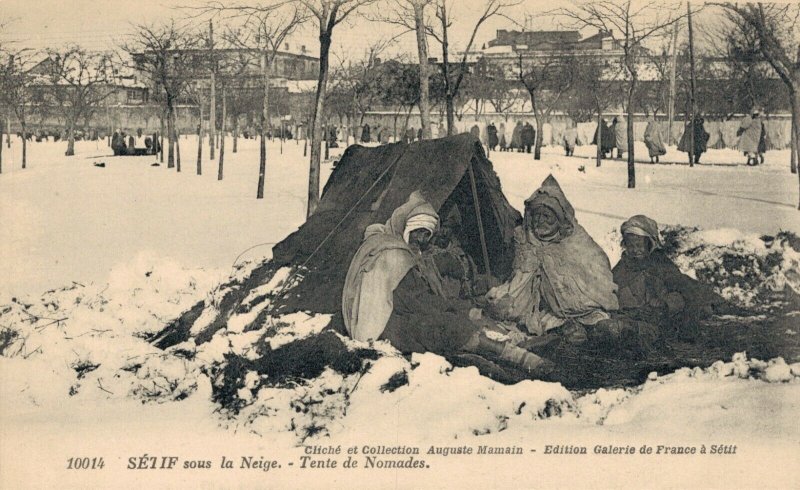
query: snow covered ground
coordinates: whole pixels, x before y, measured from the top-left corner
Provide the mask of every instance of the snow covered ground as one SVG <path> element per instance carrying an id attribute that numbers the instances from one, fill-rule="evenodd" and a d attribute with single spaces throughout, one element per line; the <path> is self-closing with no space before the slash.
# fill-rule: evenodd
<path id="1" fill-rule="evenodd" d="M 800 471 L 794 463 L 800 446 L 800 370 L 797 359 L 759 361 L 740 356 L 703 370 L 685 370 L 653 377 L 639 388 L 573 393 L 556 384 L 530 381 L 506 387 L 480 376 L 474 368 L 452 369 L 442 358 L 429 354 L 406 361 L 387 347 L 366 374 L 346 376 L 328 370 L 310 385 L 255 390 L 250 379 L 241 396 L 255 399 L 236 419 L 222 416 L 211 399 L 211 383 L 203 368 L 227 350 L 244 353 L 260 332 L 232 332 L 186 358 L 154 348 L 140 337 L 157 330 L 197 301 L 209 297 L 240 263 L 269 257 L 271 246 L 304 222 L 307 169 L 300 144 L 270 144 L 265 200 L 255 200 L 258 146 L 255 140 L 241 140 L 239 154 L 226 153 L 225 178 L 218 182 L 216 163 L 204 160 L 203 176 L 196 176 L 196 139 L 184 138 L 182 173 L 153 165 L 154 157 L 112 157 L 104 143 L 78 142 L 76 157 L 63 157 L 64 143 L 30 144 L 28 170 L 18 169 L 19 142 L 3 152 L 0 198 L 0 327 L 20 329 L 25 339 L 12 339 L 0 362 L 0 481 L 19 486 L 84 488 L 90 480 L 97 487 L 196 486 L 352 486 L 355 479 L 375 487 L 434 487 L 461 482 L 473 486 L 601 487 L 642 486 L 688 487 L 702 477 L 708 487 L 799 487 Z M 758 236 L 787 230 L 800 233 L 796 177 L 789 173 L 787 151 L 768 152 L 766 165 L 754 168 L 737 165 L 743 159 L 735 151 L 712 150 L 703 160 L 716 165 L 637 165 L 637 189 L 627 190 L 625 163 L 610 160 L 595 168 L 591 147 L 580 147 L 575 158 L 562 157 L 559 148 L 546 148 L 542 162 L 514 152 L 490 155 L 511 204 L 518 207 L 548 174 L 553 172 L 577 210 L 579 220 L 615 261 L 619 255 L 617 228 L 629 215 L 644 213 L 663 223 L 701 227 L 703 243 L 762 250 Z M 304 452 L 303 445 L 418 446 L 430 470 L 298 469 Z M 125 470 L 129 457 L 178 455 L 182 460 L 213 460 L 214 470 Z M 736 454 L 683 456 L 637 454 L 642 445 L 737 446 Z M 524 455 L 426 456 L 430 446 L 513 446 L 524 448 Z M 218 460 L 250 455 L 277 459 L 283 468 L 268 471 L 220 470 Z M 65 470 L 68 458 L 104 456 L 106 468 L 89 472 Z M 796 255 L 787 254 L 779 276 L 794 286 L 800 285 Z M 587 446 L 589 455 L 544 455 L 547 445 Z M 592 454 L 595 445 L 635 446 L 635 456 Z M 292 334 L 319 329 L 316 320 L 294 317 Z M 404 370 L 409 381 L 392 392 L 381 389 L 393 375 Z M 663 160 L 684 161 L 674 149 Z M 323 183 L 332 168 L 323 165 Z"/>

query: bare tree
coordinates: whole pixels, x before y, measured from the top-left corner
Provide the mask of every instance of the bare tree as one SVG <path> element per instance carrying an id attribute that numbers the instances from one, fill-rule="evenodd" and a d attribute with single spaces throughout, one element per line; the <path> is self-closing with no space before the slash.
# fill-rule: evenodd
<path id="1" fill-rule="evenodd" d="M 522 91 L 518 89 L 518 84 L 515 76 L 510 80 L 501 64 L 489 61 L 485 58 L 481 58 L 475 68 L 476 80 L 473 82 L 476 86 L 474 91 L 480 92 L 485 99 L 490 103 L 494 111 L 507 117 L 508 113 L 517 105 L 522 97 Z"/>
<path id="2" fill-rule="evenodd" d="M 339 24 L 349 17 L 356 14 L 362 8 L 376 2 L 376 0 L 294 0 L 310 12 L 317 25 L 320 43 L 319 64 L 319 73 L 314 107 L 311 118 L 311 154 L 310 159 L 307 216 L 311 216 L 317 208 L 319 197 L 321 154 L 322 128 L 325 119 L 324 104 L 329 72 L 329 59 L 334 30 Z"/>
<path id="3" fill-rule="evenodd" d="M 619 105 L 623 95 L 620 90 L 620 81 L 624 68 L 617 64 L 609 63 L 597 58 L 583 58 L 576 66 L 575 78 L 567 105 L 567 113 L 576 121 L 587 121 L 596 116 L 597 125 L 596 158 L 596 166 L 601 166 L 603 137 L 602 130 L 603 120 L 602 116 L 604 112 Z"/>
<path id="4" fill-rule="evenodd" d="M 56 108 L 66 125 L 68 145 L 65 153 L 68 157 L 74 155 L 75 129 L 81 119 L 89 116 L 100 107 L 102 102 L 112 94 L 114 89 L 114 79 L 110 56 L 100 53 L 91 53 L 77 46 L 72 46 L 59 50 L 47 50 L 48 58 L 41 64 L 45 69 L 46 86 L 44 88 L 47 103 Z"/>
<path id="5" fill-rule="evenodd" d="M 261 71 L 263 96 L 261 109 L 259 177 L 257 187 L 257 199 L 263 199 L 264 193 L 267 153 L 266 141 L 267 137 L 267 128 L 270 122 L 270 84 L 274 62 L 280 48 L 286 39 L 304 22 L 311 17 L 303 6 L 285 2 L 263 6 L 240 5 L 236 6 L 225 6 L 219 3 L 213 3 L 205 7 L 206 11 L 225 15 L 233 22 L 239 22 L 239 27 L 228 31 L 226 38 L 232 45 L 249 50 L 258 61 Z"/>
<path id="6" fill-rule="evenodd" d="M 739 4 L 726 3 L 721 5 L 728 14 L 727 19 L 740 27 L 754 30 L 758 40 L 758 47 L 762 55 L 772 67 L 789 90 L 792 110 L 792 130 L 793 152 L 798 151 L 800 140 L 800 27 L 798 20 L 800 16 L 800 4 L 771 4 L 755 3 Z M 800 179 L 800 172 L 795 171 Z M 800 198 L 797 207 L 800 209 Z"/>
<path id="7" fill-rule="evenodd" d="M 442 51 L 442 67 L 444 82 L 445 106 L 447 121 L 447 135 L 455 135 L 455 102 L 460 88 L 468 69 L 468 61 L 474 45 L 475 39 L 480 28 L 486 21 L 493 17 L 502 15 L 508 8 L 520 4 L 521 0 L 487 0 L 473 28 L 469 39 L 463 50 L 455 74 L 450 62 L 450 52 L 449 29 L 452 25 L 453 19 L 451 10 L 447 0 L 438 0 L 436 6 L 436 16 L 439 22 L 437 28 L 430 29 L 430 35 L 440 43 Z"/>
<path id="8" fill-rule="evenodd" d="M 206 90 L 201 81 L 197 81 L 187 85 L 184 91 L 184 96 L 198 107 L 198 126 L 197 130 L 198 140 L 198 146 L 196 168 L 196 175 L 202 175 L 202 148 L 204 137 L 203 120 L 204 122 L 204 110 L 207 97 Z"/>
<path id="9" fill-rule="evenodd" d="M 626 94 L 625 109 L 627 113 L 628 167 L 628 188 L 635 188 L 634 144 L 633 123 L 632 115 L 639 78 L 639 62 L 647 52 L 646 43 L 681 20 L 685 15 L 677 4 L 665 6 L 660 0 L 641 3 L 630 0 L 607 0 L 589 3 L 582 3 L 572 8 L 561 8 L 555 12 L 574 28 L 592 28 L 609 33 L 613 31 L 621 33 L 620 47 L 622 52 L 621 61 L 626 73 Z"/>
<path id="10" fill-rule="evenodd" d="M 415 32 L 419 69 L 419 105 L 421 126 L 423 138 L 430 139 L 432 135 L 430 123 L 430 73 L 428 47 L 428 37 L 432 31 L 426 20 L 426 12 L 429 6 L 434 6 L 434 0 L 394 0 L 388 14 L 381 15 L 373 19 L 401 26 L 406 29 L 397 36 L 410 32 Z"/>
<path id="11" fill-rule="evenodd" d="M 168 168 L 175 167 L 175 147 L 177 143 L 175 127 L 175 103 L 183 95 L 197 68 L 197 59 L 195 50 L 198 46 L 199 37 L 176 25 L 174 21 L 160 25 L 136 25 L 132 41 L 122 46 L 123 50 L 131 56 L 134 68 L 149 77 L 155 87 L 154 98 L 162 102 L 167 123 L 167 131 L 169 143 L 168 158 Z"/>
<path id="12" fill-rule="evenodd" d="M 360 59 L 354 59 L 350 55 L 338 56 L 339 61 L 331 77 L 333 85 L 329 91 L 329 100 L 340 112 L 344 112 L 349 119 L 351 128 L 348 132 L 355 137 L 356 133 L 352 126 L 363 126 L 366 113 L 374 107 L 383 97 L 382 89 L 385 85 L 385 80 L 390 74 L 386 67 L 384 54 L 389 47 L 393 46 L 394 39 L 386 40 L 381 39 L 372 43 L 365 48 L 365 56 Z"/>
<path id="13" fill-rule="evenodd" d="M 37 106 L 36 102 L 41 99 L 33 87 L 35 80 L 31 72 L 33 51 L 23 49 L 7 53 L 6 63 L 0 62 L 0 106 L 4 107 L 6 111 L 13 113 L 20 125 L 22 134 L 22 154 L 21 163 L 23 170 L 27 165 L 27 139 L 24 137 L 27 131 L 27 123 L 32 110 Z M 5 117 L 0 122 L 0 127 L 5 126 L 10 143 L 11 128 L 7 122 L 11 118 Z M 0 156 L 2 153 L 2 131 L 0 131 Z M 0 172 L 2 172 L 2 160 L 0 160 Z"/>
<path id="14" fill-rule="evenodd" d="M 528 92 L 536 124 L 536 131 L 534 159 L 538 161 L 541 157 L 542 135 L 543 125 L 548 122 L 552 111 L 559 106 L 563 96 L 568 93 L 577 79 L 577 60 L 575 54 L 566 45 L 555 49 L 552 53 L 545 56 L 525 56 L 522 51 L 518 53 L 517 74 L 521 83 Z"/>

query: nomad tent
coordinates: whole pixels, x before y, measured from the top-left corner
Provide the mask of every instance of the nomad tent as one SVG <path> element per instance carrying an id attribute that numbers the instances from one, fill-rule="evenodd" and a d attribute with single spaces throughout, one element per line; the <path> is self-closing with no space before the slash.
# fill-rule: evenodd
<path id="1" fill-rule="evenodd" d="M 473 259 L 480 273 L 488 273 L 503 280 L 510 273 L 513 259 L 513 229 L 521 220 L 521 216 L 504 197 L 497 177 L 478 140 L 468 133 L 455 136 L 406 144 L 398 143 L 375 147 L 352 146 L 345 151 L 326 184 L 317 211 L 299 229 L 274 247 L 272 260 L 256 268 L 246 279 L 221 286 L 214 301 L 200 302 L 167 327 L 152 340 L 159 347 L 166 348 L 194 337 L 197 344 L 208 341 L 218 331 L 226 327 L 232 315 L 260 309 L 245 330 L 261 329 L 269 318 L 298 311 L 339 315 L 344 281 L 351 260 L 362 241 L 365 228 L 372 223 L 384 223 L 395 209 L 406 201 L 412 192 L 419 190 L 438 211 L 457 206 L 462 222 L 462 247 Z M 287 266 L 291 272 L 277 292 L 258 294 L 253 291 L 271 281 L 276 271 Z M 206 310 L 203 322 L 196 322 Z"/>
<path id="2" fill-rule="evenodd" d="M 317 211 L 299 229 L 273 248 L 274 266 L 302 266 L 304 278 L 283 304 L 291 310 L 306 310 L 324 313 L 336 313 L 341 306 L 341 294 L 346 273 L 351 260 L 362 241 L 364 231 L 369 224 L 385 222 L 396 208 L 404 203 L 412 192 L 418 189 L 439 213 L 455 204 L 462 218 L 463 248 L 474 260 L 480 272 L 505 277 L 511 271 L 513 230 L 521 219 L 520 214 L 508 203 L 501 190 L 499 181 L 478 140 L 467 133 L 456 136 L 407 144 L 400 143 L 372 148 L 352 146 L 343 155 L 325 187 Z"/>

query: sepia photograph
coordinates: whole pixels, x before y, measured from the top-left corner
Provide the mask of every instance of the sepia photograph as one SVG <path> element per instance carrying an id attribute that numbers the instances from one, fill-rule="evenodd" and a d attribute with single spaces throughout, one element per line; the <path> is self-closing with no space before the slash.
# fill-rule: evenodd
<path id="1" fill-rule="evenodd" d="M 800 456 L 800 2 L 582 0 L 0 0 L 0 488 L 386 488 L 609 488 L 800 488 Z"/>

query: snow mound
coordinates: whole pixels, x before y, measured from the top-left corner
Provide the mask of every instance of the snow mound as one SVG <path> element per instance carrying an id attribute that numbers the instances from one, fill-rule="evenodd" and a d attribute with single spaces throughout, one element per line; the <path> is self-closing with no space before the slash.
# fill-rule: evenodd
<path id="1" fill-rule="evenodd" d="M 102 286 L 74 284 L 49 291 L 39 298 L 13 298 L 10 304 L 0 306 L 0 370 L 15 373 L 14 385 L 19 392 L 28 394 L 29 401 L 36 405 L 57 400 L 42 387 L 42 379 L 54 380 L 44 386 L 61 396 L 75 396 L 85 398 L 131 398 L 159 402 L 184 399 L 196 390 L 201 373 L 191 360 L 167 354 L 148 343 L 145 338 L 163 328 L 166 323 L 206 294 L 213 284 L 214 272 L 185 269 L 173 261 L 142 253 L 129 264 L 120 264 L 112 270 L 108 284 Z M 24 360 L 29 365 L 29 369 L 12 367 Z"/>
<path id="2" fill-rule="evenodd" d="M 772 293 L 781 293 L 787 288 L 800 295 L 800 237 L 790 232 L 782 232 L 774 236 L 760 236 L 731 229 L 702 230 L 690 227 L 668 225 L 660 227 L 667 254 L 685 274 L 703 283 L 709 284 L 724 298 L 742 307 L 753 308 L 770 307 Z M 614 263 L 619 259 L 621 252 L 621 234 L 616 228 L 606 236 L 601 245 Z"/>
<path id="3" fill-rule="evenodd" d="M 683 378 L 710 379 L 737 378 L 742 379 L 759 380 L 770 383 L 778 383 L 787 382 L 800 383 L 800 361 L 789 365 L 781 356 L 768 361 L 764 361 L 754 358 L 748 359 L 746 352 L 741 352 L 733 355 L 731 361 L 727 362 L 719 360 L 707 368 L 682 368 L 669 375 L 658 378 L 661 382 L 670 381 Z"/>
<path id="4" fill-rule="evenodd" d="M 0 307 L 0 392 L 5 404 L 57 407 L 67 396 L 82 401 L 106 402 L 117 399 L 162 403 L 178 402 L 188 398 L 208 404 L 223 427 L 263 435 L 282 433 L 301 443 L 329 437 L 353 437 L 367 426 L 372 433 L 402 434 L 402 441 L 462 439 L 524 428 L 547 419 L 561 423 L 592 425 L 619 423 L 644 394 L 658 399 L 675 390 L 672 386 L 691 382 L 800 384 L 800 363 L 788 364 L 782 357 L 763 362 L 738 353 L 729 361 L 718 361 L 707 368 L 684 368 L 662 377 L 653 373 L 642 386 L 573 392 L 558 383 L 529 380 L 506 386 L 481 375 L 476 367 L 455 367 L 442 357 L 430 353 L 404 358 L 387 342 L 360 343 L 327 329 L 331 316 L 299 312 L 284 315 L 268 311 L 269 303 L 290 277 L 289 269 L 278 269 L 257 286 L 230 297 L 235 285 L 213 288 L 215 273 L 186 269 L 172 261 L 145 254 L 115 268 L 106 286 L 72 284 L 34 299 L 17 299 Z M 684 271 L 693 271 L 699 280 L 710 282 L 730 297 L 757 298 L 761 289 L 787 285 L 797 291 L 797 251 L 789 235 L 774 238 L 771 244 L 761 238 L 668 227 L 665 232 L 669 248 Z M 236 299 L 219 329 L 199 328 L 209 337 L 200 343 L 190 330 L 188 339 L 161 350 L 148 341 L 181 313 L 196 310 L 195 326 L 217 323 L 222 305 Z M 257 270 L 248 264 L 234 272 L 234 280 L 243 285 L 252 279 L 243 270 Z M 732 281 L 731 277 L 747 278 L 752 274 L 762 279 Z M 710 273 L 714 264 L 726 272 Z M 748 266 L 728 270 L 731 263 Z M 728 256 L 748 258 L 732 262 Z"/>

